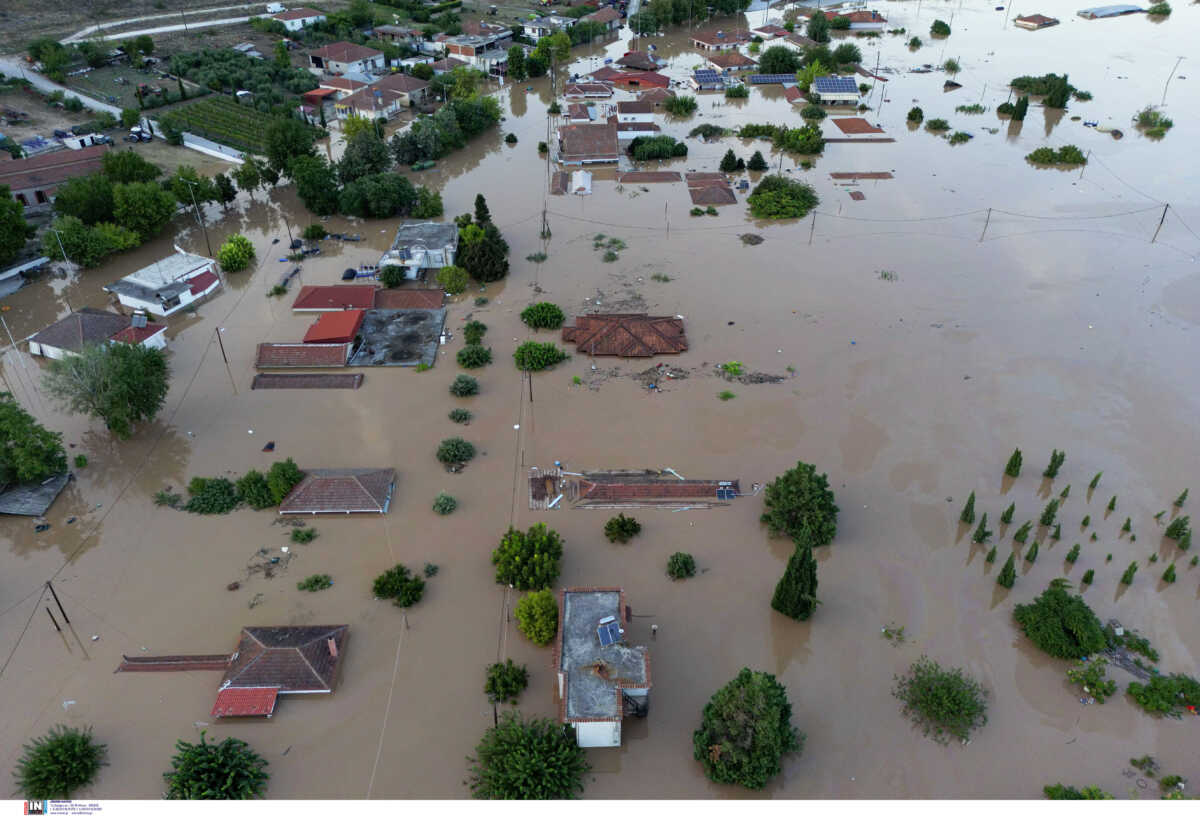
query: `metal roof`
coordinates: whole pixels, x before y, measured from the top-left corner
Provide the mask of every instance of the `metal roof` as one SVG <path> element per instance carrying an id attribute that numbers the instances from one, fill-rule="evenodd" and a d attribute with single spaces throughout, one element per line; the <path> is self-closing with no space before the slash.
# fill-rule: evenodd
<path id="1" fill-rule="evenodd" d="M 858 88 L 856 83 L 853 78 L 847 77 L 817 77 L 813 83 L 813 88 L 817 93 L 848 94 L 858 94 Z"/>

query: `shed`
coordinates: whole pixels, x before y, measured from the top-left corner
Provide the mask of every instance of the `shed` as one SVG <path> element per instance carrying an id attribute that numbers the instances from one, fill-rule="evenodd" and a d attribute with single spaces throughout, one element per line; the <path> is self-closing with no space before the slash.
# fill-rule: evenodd
<path id="1" fill-rule="evenodd" d="M 387 513 L 395 482 L 395 470 L 391 468 L 371 469 L 316 469 L 307 471 L 304 478 L 292 489 L 279 506 L 279 515 L 322 514 Z"/>
<path id="2" fill-rule="evenodd" d="M 330 312 L 322 313 L 304 335 L 303 342 L 307 344 L 312 343 L 350 343 L 355 339 L 364 319 L 365 310 L 352 309 L 338 312 Z"/>

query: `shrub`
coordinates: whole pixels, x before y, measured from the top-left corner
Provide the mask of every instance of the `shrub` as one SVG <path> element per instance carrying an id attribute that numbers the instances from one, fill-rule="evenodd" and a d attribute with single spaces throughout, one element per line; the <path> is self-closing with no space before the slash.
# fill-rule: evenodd
<path id="1" fill-rule="evenodd" d="M 1061 579 L 1055 579 L 1043 593 L 1030 604 L 1017 604 L 1014 610 L 1014 619 L 1034 644 L 1051 656 L 1065 659 L 1082 658 L 1103 650 L 1107 642 L 1099 620 L 1079 595 L 1072 596 L 1067 591 L 1068 583 Z"/>
<path id="2" fill-rule="evenodd" d="M 1084 574 L 1081 579 L 1081 583 L 1086 585 L 1090 585 L 1093 581 L 1094 577 L 1094 569 L 1088 569 Z"/>
<path id="3" fill-rule="evenodd" d="M 1165 2 L 1158 2 L 1147 8 L 1146 13 L 1152 16 L 1168 16 L 1172 13 L 1172 9 L 1169 3 Z"/>
<path id="4" fill-rule="evenodd" d="M 473 797 L 479 799 L 555 800 L 571 798 L 584 789 L 583 776 L 589 768 L 584 751 L 577 743 L 574 728 L 546 719 L 524 720 L 517 712 L 505 712 L 495 726 L 487 730 L 469 761 L 468 783 Z"/>
<path id="5" fill-rule="evenodd" d="M 997 553 L 997 548 L 993 545 L 986 555 L 985 558 L 985 562 L 989 564 L 994 563 Z"/>
<path id="6" fill-rule="evenodd" d="M 239 498 L 254 509 L 265 509 L 276 505 L 277 503 L 274 499 L 265 476 L 255 469 L 251 469 L 236 482 L 236 492 Z"/>
<path id="7" fill-rule="evenodd" d="M 493 704 L 502 703 L 516 704 L 520 694 L 528 685 L 528 672 L 525 666 L 516 664 L 509 658 L 503 663 L 493 663 L 486 668 L 484 691 L 488 698 Z"/>
<path id="8" fill-rule="evenodd" d="M 1120 580 L 1124 585 L 1131 585 L 1133 579 L 1138 568 L 1136 562 L 1132 562 L 1123 574 Z"/>
<path id="9" fill-rule="evenodd" d="M 627 517 L 621 512 L 618 516 L 610 518 L 606 523 L 604 529 L 605 537 L 611 542 L 626 543 L 641 532 L 641 525 L 635 518 Z"/>
<path id="10" fill-rule="evenodd" d="M 181 494 L 172 492 L 168 490 L 161 490 L 154 493 L 153 501 L 156 506 L 167 506 L 175 509 L 179 505 L 183 498 Z"/>
<path id="11" fill-rule="evenodd" d="M 282 461 L 274 462 L 267 475 L 267 483 L 272 495 L 273 503 L 278 506 L 288 494 L 304 478 L 304 474 L 290 457 Z"/>
<path id="12" fill-rule="evenodd" d="M 1115 798 L 1096 786 L 1088 786 L 1080 790 L 1073 787 L 1060 784 L 1044 786 L 1043 791 L 1046 799 L 1053 800 L 1107 800 Z"/>
<path id="13" fill-rule="evenodd" d="M 558 606 L 553 592 L 548 588 L 527 594 L 515 605 L 514 612 L 518 628 L 530 641 L 540 646 L 546 645 L 552 641 L 557 633 L 558 621 Z"/>
<path id="14" fill-rule="evenodd" d="M 1187 707 L 1200 707 L 1200 682 L 1190 676 L 1179 674 L 1152 676 L 1148 683 L 1130 682 L 1127 692 L 1147 713 L 1158 715 L 1178 715 L 1180 709 Z"/>
<path id="15" fill-rule="evenodd" d="M 1177 541 L 1181 541 L 1189 532 L 1190 516 L 1185 515 L 1176 518 L 1169 524 L 1164 532 L 1164 537 Z"/>
<path id="16" fill-rule="evenodd" d="M 320 240 L 325 238 L 328 234 L 324 226 L 318 223 L 314 223 L 307 226 L 302 233 L 303 237 L 308 240 Z"/>
<path id="17" fill-rule="evenodd" d="M 435 564 L 429 563 L 427 562 L 423 568 L 423 573 L 426 578 L 432 577 L 438 574 L 440 568 Z"/>
<path id="18" fill-rule="evenodd" d="M 469 282 L 469 274 L 461 268 L 456 266 L 447 266 L 441 268 L 436 274 L 436 281 L 449 295 L 456 295 L 465 291 Z"/>
<path id="19" fill-rule="evenodd" d="M 376 598 L 393 600 L 396 606 L 406 608 L 414 605 L 420 601 L 423 595 L 425 584 L 424 579 L 412 574 L 406 566 L 398 564 L 377 577 L 373 583 L 373 592 Z"/>
<path id="20" fill-rule="evenodd" d="M 767 486 L 764 492 L 764 511 L 760 518 L 773 536 L 786 535 L 798 544 L 808 544 L 815 547 L 829 544 L 836 534 L 838 508 L 834 501 L 833 491 L 829 488 L 826 474 L 817 475 L 814 465 L 799 461 L 796 467 L 787 471 Z"/>
<path id="21" fill-rule="evenodd" d="M 230 481 L 222 477 L 205 479 L 195 477 L 189 485 L 191 496 L 183 509 L 189 512 L 199 514 L 225 514 L 236 508 L 240 502 L 235 485 Z"/>
<path id="22" fill-rule="evenodd" d="M 1065 556 L 1065 560 L 1069 563 L 1075 563 L 1080 553 L 1080 543 L 1075 543 Z"/>
<path id="23" fill-rule="evenodd" d="M 716 395 L 722 401 L 728 401 L 736 398 L 736 394 L 734 392 L 727 390 L 723 390 Z"/>
<path id="24" fill-rule="evenodd" d="M 440 515 L 448 515 L 454 512 L 457 507 L 457 499 L 444 492 L 440 492 L 435 498 L 433 502 L 432 508 L 434 512 Z"/>
<path id="25" fill-rule="evenodd" d="M 234 234 L 220 248 L 218 252 L 218 260 L 224 272 L 236 272 L 244 270 L 255 257 L 255 248 L 248 238 L 239 234 Z"/>
<path id="26" fill-rule="evenodd" d="M 539 154 L 542 154 L 548 152 L 548 146 L 546 142 L 540 141 L 538 144 L 538 150 Z"/>
<path id="27" fill-rule="evenodd" d="M 469 410 L 458 408 L 454 408 L 448 414 L 448 418 L 455 423 L 466 424 L 473 418 L 473 414 Z"/>
<path id="28" fill-rule="evenodd" d="M 518 141 L 518 137 L 514 133 L 510 132 L 511 133 L 506 134 L 504 141 L 509 144 L 516 144 Z"/>
<path id="29" fill-rule="evenodd" d="M 1052 479 L 1056 477 L 1060 468 L 1065 461 L 1066 456 L 1064 451 L 1060 451 L 1053 449 L 1050 462 L 1043 473 L 1043 477 Z"/>
<path id="30" fill-rule="evenodd" d="M 1028 534 L 1032 531 L 1033 521 L 1028 521 L 1022 524 L 1014 534 L 1013 540 L 1018 543 L 1026 543 L 1028 539 Z"/>
<path id="31" fill-rule="evenodd" d="M 565 316 L 561 308 L 550 302 L 537 302 L 525 308 L 520 315 L 521 320 L 527 325 L 535 329 L 559 329 L 565 320 Z"/>
<path id="32" fill-rule="evenodd" d="M 942 132 L 950 129 L 950 125 L 945 119 L 939 118 L 929 120 L 926 124 L 926 128 L 931 131 L 936 132 Z"/>
<path id="33" fill-rule="evenodd" d="M 472 345 L 479 344 L 487 330 L 487 326 L 479 321 L 473 320 L 465 324 L 463 330 L 464 339 L 467 344 Z"/>
<path id="34" fill-rule="evenodd" d="M 1063 165 L 1078 165 L 1087 163 L 1087 159 L 1079 148 L 1073 145 L 1067 145 L 1057 150 L 1047 147 L 1038 148 L 1026 155 L 1026 159 L 1032 163 Z"/>
<path id="35" fill-rule="evenodd" d="M 568 355 L 552 343 L 540 343 L 532 341 L 528 341 L 518 346 L 513 355 L 515 364 L 518 369 L 529 371 L 540 371 L 553 366 L 568 359 Z"/>
<path id="36" fill-rule="evenodd" d="M 818 583 L 817 576 L 817 566 L 812 554 L 812 547 L 806 544 L 797 547 L 789 559 L 785 572 L 776 587 L 771 604 L 773 609 L 796 620 L 808 620 L 819 602 L 816 596 Z"/>
<path id="37" fill-rule="evenodd" d="M 724 94 L 726 98 L 749 98 L 749 91 L 746 85 L 742 84 L 740 85 L 731 86 L 726 88 Z"/>
<path id="38" fill-rule="evenodd" d="M 823 120 L 826 116 L 826 112 L 821 106 L 809 103 L 802 108 L 800 112 L 801 117 L 807 120 L 816 121 Z"/>
<path id="39" fill-rule="evenodd" d="M 90 727 L 81 729 L 56 724 L 43 736 L 35 738 L 23 747 L 23 754 L 16 764 L 13 774 L 17 792 L 28 800 L 69 799 L 73 792 L 90 784 L 106 761 L 107 746 L 94 740 Z"/>
<path id="40" fill-rule="evenodd" d="M 939 19 L 933 22 L 930 29 L 930 35 L 944 37 L 951 35 L 950 25 Z"/>
<path id="41" fill-rule="evenodd" d="M 943 68 L 947 73 L 954 74 L 958 73 L 961 69 L 959 62 L 955 58 L 951 58 L 944 61 Z"/>
<path id="42" fill-rule="evenodd" d="M 546 589 L 551 586 L 559 574 L 563 550 L 561 537 L 543 523 L 532 525 L 526 533 L 510 527 L 492 554 L 492 562 L 496 567 L 496 583 L 510 585 L 522 591 Z"/>
<path id="43" fill-rule="evenodd" d="M 1007 589 L 1011 589 L 1015 583 L 1016 578 L 1015 565 L 1015 554 L 1010 554 L 997 578 L 997 584 Z"/>
<path id="44" fill-rule="evenodd" d="M 1095 490 L 1099 483 L 1102 476 L 1102 472 L 1098 472 L 1089 483 L 1089 490 Z"/>
<path id="45" fill-rule="evenodd" d="M 974 502 L 975 504 L 975 494 L 972 490 L 960 514 L 960 522 L 968 524 L 974 523 L 975 517 Z"/>
<path id="46" fill-rule="evenodd" d="M 715 125 L 706 123 L 696 127 L 691 130 L 688 135 L 691 138 L 699 138 L 705 141 L 721 137 L 728 132 L 725 128 Z"/>
<path id="47" fill-rule="evenodd" d="M 778 175 L 770 175 L 763 178 L 747 198 L 751 213 L 755 218 L 776 219 L 801 218 L 819 204 L 819 199 L 813 188 L 808 184 Z"/>
<path id="48" fill-rule="evenodd" d="M 914 106 L 907 114 L 907 121 L 913 123 L 918 124 L 922 122 L 924 118 L 923 110 L 919 107 Z"/>
<path id="49" fill-rule="evenodd" d="M 452 395 L 458 397 L 465 397 L 475 395 L 479 393 L 479 386 L 478 382 L 475 378 L 468 375 L 461 374 L 456 376 L 455 380 L 451 383 L 449 390 Z"/>
<path id="50" fill-rule="evenodd" d="M 697 207 L 692 207 L 689 212 L 691 216 L 703 216 L 705 213 L 704 209 Z"/>
<path id="51" fill-rule="evenodd" d="M 987 515 L 985 512 L 981 517 L 978 525 L 972 536 L 972 540 L 978 544 L 984 544 L 992 536 L 993 532 L 987 529 Z"/>
<path id="52" fill-rule="evenodd" d="M 1057 499 L 1051 499 L 1045 507 L 1040 517 L 1039 522 L 1041 526 L 1049 526 L 1053 524 L 1058 508 L 1059 503 Z"/>
<path id="53" fill-rule="evenodd" d="M 1106 508 L 1108 512 L 1112 512 L 1116 510 L 1117 497 L 1115 494 L 1110 500 Z"/>
<path id="54" fill-rule="evenodd" d="M 1175 500 L 1173 503 L 1175 507 L 1180 508 L 1183 506 L 1187 499 L 1189 491 L 1188 489 L 1185 489 Z"/>
<path id="55" fill-rule="evenodd" d="M 669 558 L 667 564 L 667 575 L 674 580 L 686 579 L 694 576 L 696 572 L 696 566 L 694 558 L 691 554 L 682 552 L 675 552 Z"/>
<path id="56" fill-rule="evenodd" d="M 1025 555 L 1025 560 L 1030 563 L 1035 562 L 1039 552 L 1039 543 L 1035 540 L 1032 545 L 1027 551 Z"/>
<path id="57" fill-rule="evenodd" d="M 922 40 L 917 36 L 913 36 L 908 42 L 908 47 L 913 50 L 918 49 L 923 45 Z"/>
<path id="58" fill-rule="evenodd" d="M 302 591 L 315 592 L 324 590 L 330 588 L 333 583 L 331 576 L 327 574 L 315 574 L 297 583 L 297 588 Z"/>
<path id="59" fill-rule="evenodd" d="M 269 763 L 241 740 L 230 737 L 219 743 L 207 743 L 206 732 L 202 730 L 200 742 L 193 744 L 180 739 L 176 743 L 176 753 L 172 759 L 172 769 L 163 775 L 168 787 L 164 798 L 174 800 L 222 800 L 249 799 L 261 796 L 270 777 L 265 769 Z"/>
<path id="60" fill-rule="evenodd" d="M 436 452 L 436 459 L 445 465 L 451 466 L 462 465 L 474 458 L 475 454 L 475 448 L 473 444 L 459 437 L 451 437 L 443 440 L 439 445 Z"/>
<path id="61" fill-rule="evenodd" d="M 753 790 L 761 789 L 782 770 L 782 759 L 786 754 L 801 752 L 804 738 L 791 724 L 791 706 L 785 689 L 773 675 L 744 668 L 732 681 L 717 691 L 703 709 L 700 727 L 693 734 L 694 758 L 700 762 L 708 779 L 720 784 L 737 784 Z"/>
<path id="62" fill-rule="evenodd" d="M 1175 563 L 1171 563 L 1163 574 L 1162 579 L 1165 583 L 1174 583 L 1176 579 Z"/>
<path id="63" fill-rule="evenodd" d="M 1010 102 L 1002 102 L 996 108 L 997 114 L 1011 116 L 1015 110 L 1015 105 Z"/>
<path id="64" fill-rule="evenodd" d="M 531 263 L 535 263 L 536 264 L 545 262 L 549 256 L 544 252 L 537 252 L 526 256 L 526 260 Z"/>
<path id="65" fill-rule="evenodd" d="M 481 367 L 491 363 L 492 359 L 491 349 L 477 344 L 466 345 L 458 351 L 456 357 L 458 364 L 464 368 L 473 369 Z"/>
<path id="66" fill-rule="evenodd" d="M 986 690 L 975 680 L 965 675 L 961 669 L 944 669 L 925 655 L 910 666 L 907 674 L 895 678 L 894 696 L 904 704 L 903 711 L 924 733 L 939 743 L 946 744 L 953 737 L 965 742 L 973 730 L 986 724 Z"/>
<path id="67" fill-rule="evenodd" d="M 682 117 L 689 116 L 697 110 L 698 106 L 697 100 L 694 96 L 679 95 L 668 98 L 663 104 L 664 109 L 673 115 Z"/>
<path id="68" fill-rule="evenodd" d="M 1000 522 L 1004 524 L 1011 524 L 1015 511 L 1015 502 L 1012 502 L 1000 516 Z"/>
<path id="69" fill-rule="evenodd" d="M 615 262 L 619 257 L 617 253 L 611 250 L 607 250 L 602 256 L 602 260 L 607 263 Z"/>

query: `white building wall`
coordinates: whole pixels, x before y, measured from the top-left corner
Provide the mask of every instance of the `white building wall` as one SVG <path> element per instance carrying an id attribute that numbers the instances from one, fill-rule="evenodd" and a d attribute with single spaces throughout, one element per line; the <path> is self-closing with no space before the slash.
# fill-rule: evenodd
<path id="1" fill-rule="evenodd" d="M 29 342 L 29 354 L 36 356 L 43 356 L 49 359 L 60 360 L 64 358 L 64 351 L 60 348 L 41 344 L 34 342 Z"/>
<path id="2" fill-rule="evenodd" d="M 574 723 L 578 746 L 586 748 L 611 747 L 619 747 L 621 743 L 621 725 L 619 721 L 608 721 L 604 722 L 596 722 Z"/>
<path id="3" fill-rule="evenodd" d="M 651 123 L 655 120 L 652 112 L 644 113 L 622 113 L 618 112 L 618 123 Z"/>

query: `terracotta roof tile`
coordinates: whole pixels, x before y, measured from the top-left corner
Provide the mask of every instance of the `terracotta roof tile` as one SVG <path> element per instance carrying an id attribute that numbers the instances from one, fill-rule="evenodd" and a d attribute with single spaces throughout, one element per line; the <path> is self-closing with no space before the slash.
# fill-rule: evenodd
<path id="1" fill-rule="evenodd" d="M 258 345 L 255 367 L 260 368 L 313 368 L 344 367 L 349 358 L 350 343 L 323 344 L 287 343 L 263 343 Z"/>
<path id="2" fill-rule="evenodd" d="M 383 513 L 387 511 L 395 478 L 395 470 L 391 468 L 375 469 L 320 469 L 308 471 L 302 481 L 296 485 L 280 504 L 279 513 L 343 513 L 362 512 Z"/>
<path id="3" fill-rule="evenodd" d="M 32 157 L 12 160 L 0 164 L 0 185 L 7 185 L 14 192 L 33 189 L 49 190 L 68 179 L 96 173 L 101 169 L 103 155 L 109 148 L 104 145 L 95 145 L 76 150 L 63 150 Z"/>
<path id="4" fill-rule="evenodd" d="M 316 625 L 312 626 L 249 627 L 243 628 L 237 650 L 223 679 L 221 689 L 276 687 L 280 693 L 305 692 L 327 692 L 332 690 L 348 633 L 348 625 Z"/>
<path id="5" fill-rule="evenodd" d="M 611 481 L 597 482 L 582 480 L 580 486 L 579 499 L 585 501 L 622 501 L 639 500 L 716 499 L 718 488 L 730 487 L 736 492 L 740 492 L 740 486 L 736 480 L 724 485 L 716 481 L 690 480 L 684 481 L 659 480 L 635 481 Z"/>
<path id="6" fill-rule="evenodd" d="M 302 341 L 307 344 L 315 344 L 348 343 L 353 341 L 363 322 L 365 310 L 345 310 L 338 312 L 328 312 L 320 314 L 316 322 L 308 329 Z"/>
<path id="7" fill-rule="evenodd" d="M 575 343 L 579 352 L 593 355 L 631 357 L 647 357 L 665 353 L 679 353 L 688 349 L 682 318 L 661 316 L 649 316 L 645 314 L 598 314 L 577 316 L 575 326 L 562 328 L 562 341 Z"/>
<path id="8" fill-rule="evenodd" d="M 369 309 L 374 305 L 377 287 L 373 285 L 352 285 L 330 285 L 326 286 L 308 285 L 302 287 L 292 307 L 293 310 L 323 311 L 336 311 L 344 309 Z"/>
<path id="9" fill-rule="evenodd" d="M 340 41 L 325 46 L 311 52 L 311 56 L 344 63 L 382 57 L 384 53 L 371 48 L 344 41 Z"/>
<path id="10" fill-rule="evenodd" d="M 261 716 L 269 717 L 273 714 L 279 691 L 279 687 L 234 688 L 230 687 L 219 691 L 211 713 L 214 718 Z"/>
<path id="11" fill-rule="evenodd" d="M 377 309 L 437 309 L 443 307 L 444 293 L 442 289 L 396 289 L 380 288 L 375 291 L 373 306 Z"/>
<path id="12" fill-rule="evenodd" d="M 149 324 L 144 327 L 136 327 L 130 326 L 114 334 L 110 339 L 115 342 L 122 342 L 137 345 L 154 336 L 166 330 L 165 324 Z"/>

